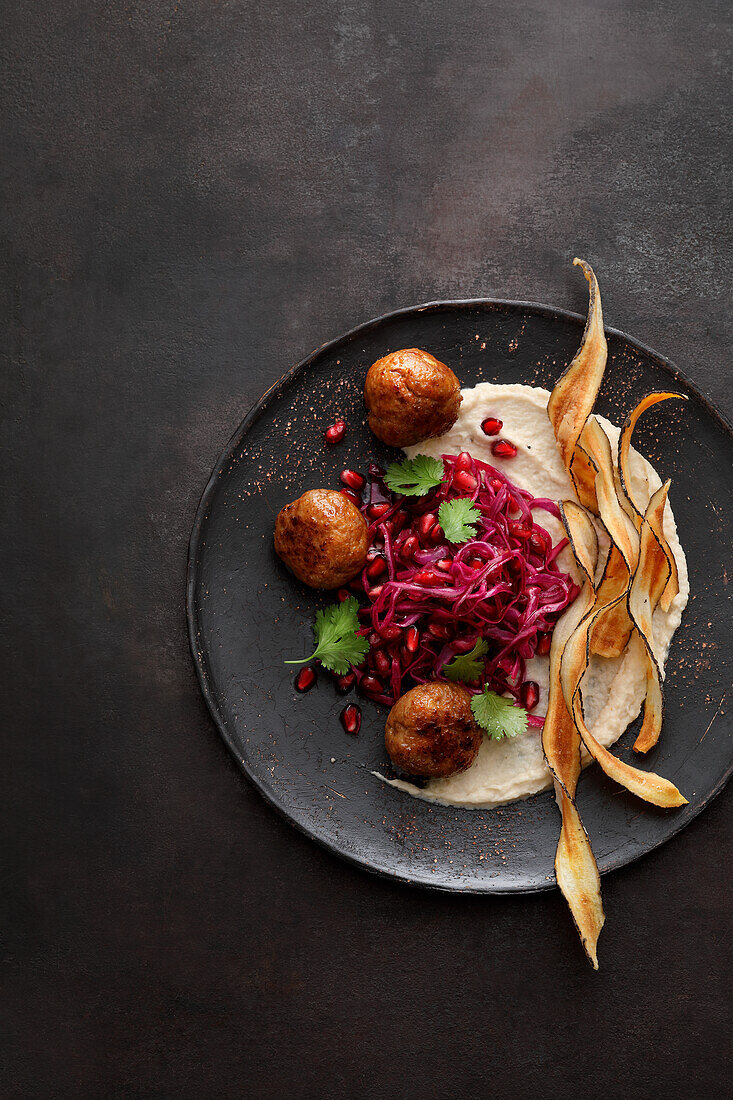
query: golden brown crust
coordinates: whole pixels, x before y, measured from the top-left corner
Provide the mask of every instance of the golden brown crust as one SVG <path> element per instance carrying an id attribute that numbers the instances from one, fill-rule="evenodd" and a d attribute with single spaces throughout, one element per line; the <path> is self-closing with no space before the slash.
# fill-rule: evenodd
<path id="1" fill-rule="evenodd" d="M 275 551 L 298 579 L 312 587 L 320 589 L 331 589 L 341 586 L 354 577 L 364 567 L 368 546 L 367 523 L 358 508 L 340 492 L 324 489 L 306 491 L 300 498 L 284 507 L 277 516 L 275 527 Z"/>
<path id="2" fill-rule="evenodd" d="M 450 368 L 423 350 L 411 348 L 393 352 L 374 363 L 367 373 L 364 396 L 369 413 L 369 424 L 373 432 L 385 443 L 399 447 L 409 446 L 443 434 L 451 428 L 457 419 L 462 398 L 459 380 Z"/>
<path id="3" fill-rule="evenodd" d="M 482 732 L 473 719 L 470 694 L 461 685 L 436 681 L 415 687 L 402 696 L 390 711 L 385 728 L 385 747 L 395 766 L 410 774 L 427 778 L 440 778 L 463 772 L 474 762 L 482 741 Z"/>

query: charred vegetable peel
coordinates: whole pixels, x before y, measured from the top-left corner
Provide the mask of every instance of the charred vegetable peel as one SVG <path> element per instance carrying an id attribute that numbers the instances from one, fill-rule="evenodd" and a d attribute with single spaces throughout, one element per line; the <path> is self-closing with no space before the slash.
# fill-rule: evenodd
<path id="1" fill-rule="evenodd" d="M 583 713 L 581 691 L 582 681 L 587 670 L 589 659 L 589 635 L 597 618 L 607 605 L 590 609 L 566 644 L 562 657 L 560 678 L 564 697 L 586 749 L 608 775 L 638 797 L 658 806 L 667 808 L 684 805 L 687 801 L 671 782 L 651 772 L 644 772 L 621 761 L 598 742 L 586 725 Z"/>
<path id="2" fill-rule="evenodd" d="M 596 469 L 591 460 L 578 443 L 575 448 L 571 464 L 570 474 L 579 502 L 594 514 L 598 514 L 598 505 L 595 486 Z"/>
<path id="3" fill-rule="evenodd" d="M 643 511 L 633 494 L 629 465 L 631 438 L 637 421 L 646 410 L 661 402 L 671 399 L 687 400 L 686 395 L 670 392 L 656 392 L 646 395 L 629 415 L 624 425 L 619 439 L 618 456 L 618 468 L 623 489 L 634 511 L 637 527 L 641 527 Z M 676 561 L 662 530 L 658 536 L 670 566 L 670 574 L 661 599 L 661 607 L 666 611 L 679 591 L 679 584 Z"/>
<path id="4" fill-rule="evenodd" d="M 633 628 L 625 601 L 615 602 L 615 597 L 620 596 L 627 592 L 630 584 L 630 574 L 622 555 L 612 543 L 598 591 L 598 602 L 608 605 L 607 611 L 600 615 L 596 623 L 590 639 L 591 652 L 605 658 L 619 657 L 628 643 Z"/>
<path id="5" fill-rule="evenodd" d="M 612 541 L 611 549 L 597 597 L 597 606 L 602 609 L 596 620 L 591 642 L 591 651 L 606 657 L 619 656 L 627 644 L 632 629 L 625 600 L 619 599 L 628 592 L 632 572 L 638 559 L 638 532 L 621 504 L 617 491 L 611 446 L 607 436 L 595 417 L 589 417 L 581 437 L 580 447 L 585 449 L 596 472 L 595 489 L 600 517 Z"/>
<path id="6" fill-rule="evenodd" d="M 601 616 L 611 611 L 627 598 L 625 592 L 606 602 L 600 601 L 598 593 L 564 645 L 560 663 L 560 681 L 566 706 L 572 716 L 579 734 L 587 750 L 609 776 L 643 799 L 659 806 L 667 807 L 683 805 L 686 801 L 674 785 L 653 773 L 646 773 L 622 762 L 598 742 L 586 725 L 582 706 L 581 685 L 589 665 L 590 655 L 590 638 L 594 627 Z M 578 562 L 586 573 L 587 559 Z M 590 597 L 590 584 L 586 580 L 586 591 Z M 574 551 L 578 542 L 571 540 Z M 651 563 L 651 550 L 647 558 Z M 568 514 L 567 504 L 563 514 Z"/>
<path id="7" fill-rule="evenodd" d="M 595 417 L 591 417 L 586 424 L 580 440 L 580 447 L 585 451 L 596 470 L 595 487 L 598 504 L 598 513 L 611 539 L 623 558 L 629 572 L 635 568 L 638 557 L 638 534 L 632 522 L 620 503 L 616 485 L 611 447 L 607 435 Z"/>
<path id="8" fill-rule="evenodd" d="M 593 653 L 603 657 L 620 657 L 637 632 L 646 650 L 647 682 L 643 727 L 633 748 L 644 752 L 658 741 L 662 718 L 662 674 L 654 650 L 652 615 L 658 603 L 666 611 L 679 590 L 676 562 L 664 534 L 663 521 L 669 482 L 653 495 L 645 511 L 633 495 L 629 462 L 632 431 L 640 415 L 653 405 L 681 394 L 651 393 L 630 413 L 620 437 L 616 468 L 609 439 L 592 412 L 604 372 L 607 354 L 599 289 L 592 269 L 583 261 L 576 259 L 590 285 L 589 315 L 579 351 L 549 397 L 548 412 L 561 458 L 571 477 L 581 504 L 598 516 L 612 541 L 601 581 L 593 590 L 597 547 L 591 518 L 576 504 L 566 501 L 560 511 L 576 559 L 585 576 L 583 590 L 555 627 L 550 652 L 550 693 L 542 740 L 546 762 L 554 778 L 562 822 L 555 863 L 557 880 L 568 902 L 585 949 L 593 965 L 597 968 L 596 943 L 604 920 L 597 867 L 574 801 L 579 772 L 581 742 L 609 776 L 643 799 L 661 807 L 678 807 L 687 802 L 671 782 L 653 773 L 643 772 L 621 761 L 598 742 L 585 723 L 581 687 Z"/>
<path id="9" fill-rule="evenodd" d="M 636 425 L 642 414 L 655 405 L 670 399 L 677 399 L 686 400 L 685 395 L 672 392 L 653 392 L 646 395 L 629 414 L 624 424 L 619 438 L 618 451 L 618 466 L 622 487 L 635 512 L 638 522 L 636 526 L 640 527 L 644 509 L 635 498 L 633 493 L 629 461 L 631 446 L 631 438 Z"/>
<path id="10" fill-rule="evenodd" d="M 651 498 L 641 525 L 641 545 L 639 562 L 630 586 L 628 601 L 629 614 L 645 646 L 647 654 L 647 685 L 643 725 L 634 745 L 635 751 L 646 752 L 657 743 L 661 730 L 663 714 L 662 675 L 653 647 L 653 612 L 666 586 L 670 573 L 669 561 L 659 538 L 663 523 L 663 515 L 670 483 L 668 480 Z"/>
<path id="11" fill-rule="evenodd" d="M 607 354 L 607 345 L 604 332 L 600 292 L 595 275 L 589 264 L 576 257 L 572 263 L 581 268 L 589 285 L 589 307 L 586 325 L 580 347 L 570 365 L 554 387 L 548 403 L 548 413 L 565 467 L 570 472 L 575 448 L 586 421 L 593 408 L 605 369 Z"/>
<path id="12" fill-rule="evenodd" d="M 558 883 L 567 901 L 584 948 L 594 968 L 598 968 L 597 941 L 605 919 L 601 898 L 599 873 L 589 840 L 575 803 L 575 793 L 580 770 L 580 739 L 574 722 L 566 706 L 559 680 L 560 664 L 565 643 L 593 600 L 593 577 L 597 552 L 597 539 L 594 527 L 586 513 L 573 502 L 566 502 L 561 508 L 563 522 L 577 560 L 585 574 L 584 589 L 554 630 L 550 652 L 550 684 L 548 706 L 542 736 L 542 742 L 545 759 L 555 779 L 555 789 L 562 817 L 562 825 L 555 858 L 555 870 Z"/>
<path id="13" fill-rule="evenodd" d="M 583 946 L 594 969 L 598 970 L 597 944 L 605 919 L 601 896 L 600 876 L 588 835 L 583 825 L 575 804 L 560 786 L 556 786 L 559 796 L 562 824 L 555 859 L 555 869 L 558 885 L 566 899 Z"/>
<path id="14" fill-rule="evenodd" d="M 568 537 L 569 543 L 575 558 L 586 579 L 592 589 L 598 554 L 598 539 L 595 527 L 587 512 L 573 501 L 566 501 L 560 507 L 560 515 Z"/>

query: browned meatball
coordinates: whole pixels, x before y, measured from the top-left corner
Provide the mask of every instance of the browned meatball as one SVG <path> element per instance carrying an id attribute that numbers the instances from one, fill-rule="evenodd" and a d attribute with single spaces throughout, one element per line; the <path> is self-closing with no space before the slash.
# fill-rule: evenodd
<path id="1" fill-rule="evenodd" d="M 330 589 L 338 587 L 354 577 L 364 567 L 368 546 L 367 523 L 358 508 L 340 492 L 324 489 L 306 491 L 300 498 L 284 507 L 277 516 L 275 526 L 275 550 L 286 565 L 300 580 L 312 587 L 320 589 Z"/>
<path id="2" fill-rule="evenodd" d="M 369 411 L 369 424 L 373 432 L 384 442 L 392 446 L 405 447 L 443 434 L 451 428 L 456 421 L 462 399 L 459 380 L 450 368 L 423 350 L 413 348 L 396 351 L 375 362 L 368 371 L 365 386 L 365 402 Z"/>
<path id="3" fill-rule="evenodd" d="M 385 743 L 388 754 L 395 766 L 412 775 L 433 778 L 442 778 L 465 771 L 474 762 L 482 741 L 482 732 L 473 719 L 470 694 L 457 684 L 436 681 L 415 687 L 399 699 L 390 712 L 385 729 Z"/>

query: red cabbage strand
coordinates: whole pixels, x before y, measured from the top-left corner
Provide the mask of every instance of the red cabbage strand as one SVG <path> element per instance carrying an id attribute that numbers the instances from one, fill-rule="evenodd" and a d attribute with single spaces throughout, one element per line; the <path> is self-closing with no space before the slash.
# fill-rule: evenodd
<path id="1" fill-rule="evenodd" d="M 371 648 L 364 663 L 355 670 L 362 692 L 375 701 L 390 706 L 410 687 L 433 679 L 446 680 L 444 667 L 452 658 L 470 651 L 480 637 L 489 644 L 482 674 L 466 688 L 474 693 L 489 689 L 518 698 L 527 663 L 580 590 L 569 575 L 558 568 L 557 556 L 567 544 L 566 538 L 553 545 L 551 535 L 535 521 L 534 512 L 541 509 L 559 519 L 558 504 L 518 488 L 496 468 L 472 457 L 443 455 L 444 477 L 441 485 L 421 497 L 402 497 L 387 490 L 380 467 L 370 466 L 370 485 L 361 508 L 369 525 L 371 549 L 367 566 L 351 587 L 367 598 L 368 605 L 358 613 Z M 474 537 L 456 547 L 447 542 L 437 520 L 440 503 L 461 497 L 470 499 L 480 513 Z M 368 579 L 369 565 L 380 555 L 388 567 L 375 581 Z M 375 503 L 391 505 L 386 513 L 370 523 L 369 508 Z M 532 726 L 541 726 L 543 719 L 530 716 Z M 429 514 L 436 516 L 436 524 L 422 518 Z M 454 484 L 457 472 L 461 474 L 460 487 Z"/>

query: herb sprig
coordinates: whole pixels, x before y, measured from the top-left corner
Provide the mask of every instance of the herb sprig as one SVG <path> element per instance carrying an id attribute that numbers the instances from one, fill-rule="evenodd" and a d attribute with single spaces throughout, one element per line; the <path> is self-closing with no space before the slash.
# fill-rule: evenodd
<path id="1" fill-rule="evenodd" d="M 424 495 L 441 484 L 444 474 L 444 467 L 442 461 L 419 453 L 414 457 L 390 464 L 384 478 L 384 482 L 390 490 L 404 496 L 420 496 Z"/>
<path id="2" fill-rule="evenodd" d="M 288 660 L 284 664 L 304 664 L 318 658 L 324 666 L 338 675 L 343 675 L 348 672 L 351 665 L 359 664 L 367 654 L 369 647 L 366 637 L 357 635 L 360 625 L 357 614 L 359 606 L 355 597 L 349 597 L 341 603 L 337 603 L 317 612 L 313 629 L 316 642 L 316 650 L 308 657 L 301 660 Z"/>
<path id="3" fill-rule="evenodd" d="M 484 668 L 484 658 L 490 648 L 484 638 L 478 638 L 472 649 L 468 653 L 454 657 L 450 662 L 443 666 L 443 674 L 449 679 L 453 681 L 471 682 L 478 679 Z"/>
<path id="4" fill-rule="evenodd" d="M 476 536 L 476 525 L 482 514 L 468 498 L 458 498 L 450 501 L 442 501 L 438 511 L 439 521 L 448 542 L 456 545 L 467 541 Z"/>
<path id="5" fill-rule="evenodd" d="M 472 696 L 471 707 L 475 720 L 486 732 L 491 740 L 498 740 L 504 738 L 513 738 L 527 731 L 527 712 L 522 708 L 514 705 L 511 700 L 497 694 L 485 688 L 483 693 Z"/>

